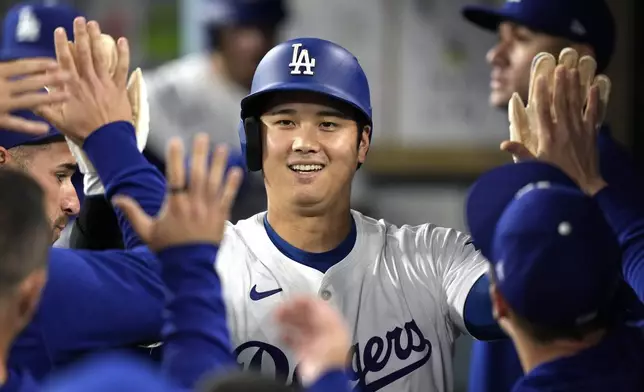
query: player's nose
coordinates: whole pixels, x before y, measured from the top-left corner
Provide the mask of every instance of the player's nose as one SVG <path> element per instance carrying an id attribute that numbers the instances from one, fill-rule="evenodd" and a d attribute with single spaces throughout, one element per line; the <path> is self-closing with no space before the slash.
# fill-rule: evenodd
<path id="1" fill-rule="evenodd" d="M 71 183 L 68 185 L 66 184 L 62 186 L 61 193 L 61 208 L 63 212 L 67 215 L 78 215 L 80 208 L 80 202 L 78 196 L 74 187 Z"/>
<path id="2" fill-rule="evenodd" d="M 301 127 L 297 132 L 294 137 L 292 145 L 292 151 L 306 154 L 319 152 L 320 148 L 316 135 L 317 135 L 317 131 L 306 127 Z"/>
<path id="3" fill-rule="evenodd" d="M 507 44 L 501 41 L 489 49 L 486 55 L 486 59 L 489 64 L 495 66 L 502 66 L 507 64 Z"/>

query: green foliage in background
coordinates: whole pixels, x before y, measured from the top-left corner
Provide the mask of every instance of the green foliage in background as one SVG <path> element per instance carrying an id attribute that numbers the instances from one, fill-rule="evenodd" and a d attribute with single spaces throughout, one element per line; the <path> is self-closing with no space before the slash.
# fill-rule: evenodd
<path id="1" fill-rule="evenodd" d="M 179 18 L 178 1 L 154 1 L 149 9 L 147 33 L 143 38 L 143 43 L 147 54 L 148 60 L 155 62 L 162 62 L 174 59 L 180 55 L 179 26 Z"/>

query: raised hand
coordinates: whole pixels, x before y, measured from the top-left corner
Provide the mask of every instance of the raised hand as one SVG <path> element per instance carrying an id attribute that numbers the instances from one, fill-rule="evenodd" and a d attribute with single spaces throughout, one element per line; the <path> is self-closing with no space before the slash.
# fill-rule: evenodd
<path id="1" fill-rule="evenodd" d="M 298 371 L 303 385 L 309 385 L 313 383 L 326 372 L 332 370 L 344 370 L 349 367 L 348 359 L 350 344 L 350 338 L 348 328 L 340 313 L 327 302 L 315 297 L 301 297 L 286 302 L 276 311 L 276 319 L 281 328 L 283 340 L 296 355 L 299 362 Z"/>
<path id="2" fill-rule="evenodd" d="M 536 109 L 534 123 L 530 125 L 532 134 L 536 142 L 532 149 L 522 143 L 508 142 L 502 148 L 521 159 L 539 159 L 557 166 L 565 172 L 588 194 L 593 195 L 607 185 L 600 175 L 597 140 L 598 131 L 603 119 L 610 89 L 610 80 L 605 76 L 589 77 L 581 62 L 576 67 L 568 63 L 563 63 L 555 67 L 551 84 L 548 76 L 541 75 L 536 78 L 534 88 L 534 104 Z M 526 122 L 521 120 L 514 123 L 519 127 L 526 127 Z"/>
<path id="3" fill-rule="evenodd" d="M 40 107 L 37 112 L 51 123 L 77 145 L 82 146 L 84 140 L 97 129 L 109 123 L 119 121 L 132 121 L 132 112 L 127 91 L 127 80 L 129 65 L 129 48 L 126 38 L 120 38 L 117 42 L 117 61 L 113 78 L 109 71 L 109 55 L 104 49 L 99 24 L 94 21 L 86 22 L 85 18 L 79 17 L 74 20 L 74 45 L 69 45 L 64 28 L 55 29 L 55 42 L 57 58 L 60 68 L 70 74 L 70 78 L 64 86 L 63 90 L 69 98 L 60 105 L 44 106 Z"/>
<path id="4" fill-rule="evenodd" d="M 24 59 L 0 64 L 0 128 L 2 129 L 34 134 L 40 134 L 48 132 L 50 126 L 44 122 L 32 121 L 11 114 L 11 112 L 19 110 L 32 110 L 40 106 L 53 104 L 61 102 L 67 98 L 67 94 L 61 91 L 49 94 L 43 87 L 59 85 L 69 79 L 69 74 L 61 69 L 56 62 L 50 59 L 38 58 L 36 59 Z"/>
<path id="5" fill-rule="evenodd" d="M 513 94 L 508 107 L 508 115 L 510 123 L 510 140 L 501 143 L 501 150 L 512 153 L 515 161 L 532 158 L 537 153 L 538 147 L 537 133 L 538 121 L 538 113 L 536 92 L 538 78 L 544 78 L 547 90 L 551 95 L 554 90 L 554 72 L 557 65 L 561 66 L 569 70 L 576 69 L 579 75 L 580 89 L 579 87 L 580 100 L 587 105 L 587 101 L 591 87 L 598 86 L 600 97 L 599 117 L 597 119 L 597 126 L 603 123 L 609 99 L 611 86 L 610 79 L 604 75 L 595 75 L 597 66 L 595 60 L 589 56 L 580 57 L 574 49 L 566 48 L 560 53 L 558 61 L 550 53 L 540 53 L 534 58 L 531 70 L 528 102 L 526 107 L 517 93 Z"/>
<path id="6" fill-rule="evenodd" d="M 236 166 L 227 171 L 227 159 L 228 153 L 225 147 L 217 147 L 213 155 L 212 161 L 208 163 L 209 147 L 208 135 L 200 134 L 195 137 L 190 167 L 189 184 L 186 178 L 183 145 L 179 138 L 170 140 L 166 158 L 167 170 L 168 191 L 164 204 L 157 217 L 148 216 L 133 199 L 123 196 L 115 197 L 113 201 L 125 214 L 139 236 L 152 250 L 156 251 L 173 246 L 203 243 L 219 245 L 222 240 L 225 226 L 243 177 L 243 170 Z"/>

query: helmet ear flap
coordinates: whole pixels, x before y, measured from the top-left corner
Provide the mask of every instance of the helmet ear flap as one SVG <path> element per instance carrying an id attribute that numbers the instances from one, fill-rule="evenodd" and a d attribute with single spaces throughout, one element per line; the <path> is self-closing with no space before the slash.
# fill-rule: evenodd
<path id="1" fill-rule="evenodd" d="M 260 171 L 262 168 L 262 147 L 260 123 L 256 117 L 248 117 L 243 120 L 245 139 L 246 142 L 244 152 L 247 166 L 250 171 Z"/>

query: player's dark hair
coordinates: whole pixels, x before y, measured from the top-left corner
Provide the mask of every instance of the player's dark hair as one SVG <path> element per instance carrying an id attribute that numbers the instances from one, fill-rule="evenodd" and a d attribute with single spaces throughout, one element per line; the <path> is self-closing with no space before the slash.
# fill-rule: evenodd
<path id="1" fill-rule="evenodd" d="M 49 247 L 51 242 L 51 230 L 45 210 L 44 199 L 44 192 L 34 179 L 22 172 L 11 168 L 0 168 L 0 295 L 10 292 L 30 274 L 39 268 L 45 268 L 47 264 Z"/>
<path id="2" fill-rule="evenodd" d="M 301 391 L 301 389 L 293 386 L 288 386 L 273 379 L 254 372 L 249 371 L 247 372 L 236 372 L 224 376 L 220 373 L 206 378 L 197 388 L 197 392 L 294 392 Z"/>

